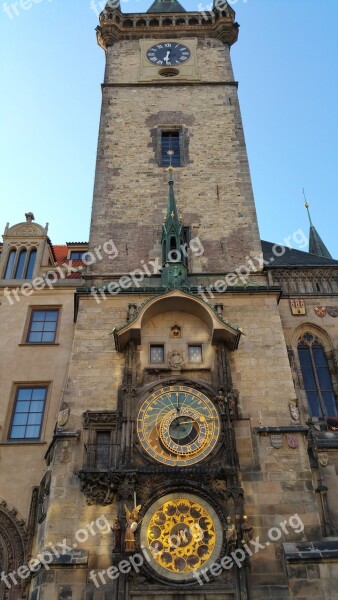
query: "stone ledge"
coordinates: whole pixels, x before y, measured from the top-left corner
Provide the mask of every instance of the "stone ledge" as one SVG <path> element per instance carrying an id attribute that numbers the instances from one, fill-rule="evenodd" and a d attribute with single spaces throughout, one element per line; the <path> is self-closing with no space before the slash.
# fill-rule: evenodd
<path id="1" fill-rule="evenodd" d="M 294 433 L 308 433 L 309 429 L 306 427 L 299 425 L 289 425 L 285 426 L 276 426 L 260 427 L 256 427 L 252 430 L 257 434 L 271 434 Z"/>
<path id="2" fill-rule="evenodd" d="M 302 542 L 298 544 L 290 542 L 288 543 L 283 543 L 284 552 L 287 562 L 300 562 L 305 561 L 316 562 L 329 559 L 338 559 L 338 538 L 333 539 L 329 539 L 318 542 Z"/>

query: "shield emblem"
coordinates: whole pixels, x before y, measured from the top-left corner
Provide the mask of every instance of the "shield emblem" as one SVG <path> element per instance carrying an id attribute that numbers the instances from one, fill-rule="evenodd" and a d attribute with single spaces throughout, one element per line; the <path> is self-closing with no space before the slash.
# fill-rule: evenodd
<path id="1" fill-rule="evenodd" d="M 294 421 L 298 421 L 299 419 L 299 410 L 297 406 L 293 404 L 290 403 L 289 406 L 290 413 L 292 418 Z"/>
<path id="2" fill-rule="evenodd" d="M 308 314 L 307 313 L 305 305 L 304 300 L 297 298 L 290 300 L 290 307 L 292 315 L 297 316 L 304 315 Z"/>
<path id="3" fill-rule="evenodd" d="M 287 434 L 287 442 L 289 447 L 293 449 L 295 449 L 299 447 L 299 442 L 296 436 L 292 434 Z"/>
<path id="4" fill-rule="evenodd" d="M 283 443 L 282 435 L 280 434 L 273 434 L 275 435 L 271 435 L 271 443 L 274 448 L 279 449 L 282 447 Z"/>
<path id="5" fill-rule="evenodd" d="M 59 427 L 64 427 L 67 423 L 69 419 L 70 414 L 70 410 L 69 408 L 59 412 L 58 416 L 58 420 L 57 423 Z"/>
<path id="6" fill-rule="evenodd" d="M 320 464 L 325 467 L 328 465 L 329 459 L 328 454 L 326 453 L 319 453 L 318 455 L 318 459 Z"/>
<path id="7" fill-rule="evenodd" d="M 326 316 L 327 312 L 327 307 L 325 306 L 316 306 L 315 305 L 314 310 L 315 313 L 318 317 L 323 318 Z"/>
<path id="8" fill-rule="evenodd" d="M 330 316 L 335 318 L 338 317 L 338 307 L 336 306 L 328 306 L 327 308 L 327 312 Z"/>

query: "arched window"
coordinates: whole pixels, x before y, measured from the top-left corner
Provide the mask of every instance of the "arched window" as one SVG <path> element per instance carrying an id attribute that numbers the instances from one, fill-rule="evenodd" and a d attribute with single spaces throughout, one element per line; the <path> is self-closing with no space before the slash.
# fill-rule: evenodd
<path id="1" fill-rule="evenodd" d="M 320 340 L 312 334 L 308 332 L 301 337 L 298 343 L 298 352 L 306 395 L 310 414 L 313 417 L 317 417 L 338 416 L 337 408 L 335 400 L 331 375 L 327 357 L 325 353 L 324 348 Z"/>
<path id="2" fill-rule="evenodd" d="M 23 275 L 27 251 L 28 250 L 24 249 L 20 251 L 19 257 L 16 268 L 14 277 L 15 279 L 19 279 L 23 278 Z"/>
<path id="3" fill-rule="evenodd" d="M 32 249 L 29 254 L 26 248 L 18 249 L 19 250 L 14 249 L 10 250 L 4 277 L 6 279 L 32 279 L 36 260 L 37 253 L 37 249 L 35 248 Z"/>
<path id="4" fill-rule="evenodd" d="M 5 279 L 11 279 L 13 276 L 13 271 L 16 253 L 16 249 L 12 249 L 9 254 L 7 265 L 5 273 Z"/>
<path id="5" fill-rule="evenodd" d="M 31 279 L 33 276 L 34 269 L 37 251 L 36 249 L 32 249 L 30 253 L 27 268 L 25 278 L 27 279 Z"/>

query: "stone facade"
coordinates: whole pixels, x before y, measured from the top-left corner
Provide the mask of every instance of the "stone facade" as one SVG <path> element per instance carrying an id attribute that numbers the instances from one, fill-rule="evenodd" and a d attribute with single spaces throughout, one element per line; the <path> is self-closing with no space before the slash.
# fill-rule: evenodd
<path id="1" fill-rule="evenodd" d="M 330 600 L 337 597 L 338 528 L 336 499 L 338 490 L 338 442 L 336 405 L 324 414 L 323 405 L 338 394 L 337 356 L 338 296 L 337 260 L 285 249 L 272 261 L 273 246 L 263 242 L 263 263 L 236 86 L 231 68 L 230 45 L 237 40 L 238 28 L 232 8 L 205 18 L 199 13 L 144 15 L 123 15 L 118 9 L 103 11 L 97 33 L 107 57 L 89 248 L 86 244 L 52 247 L 45 229 L 35 224 L 30 212 L 25 223 L 6 229 L 1 258 L 2 325 L 1 466 L 0 532 L 1 600 L 149 600 L 261 600 L 265 598 Z M 11 439 L 16 387 L 34 386 L 48 382 L 48 397 L 40 435 L 37 439 Z M 195 54 L 176 76 L 167 78 L 146 63 L 144 49 L 162 40 L 183 40 Z M 27 340 L 32 310 L 59 309 L 57 336 L 52 344 L 31 344 Z M 179 131 L 182 165 L 169 174 L 169 200 L 160 149 L 161 129 Z M 309 388 L 299 350 L 300 339 L 318 349 L 322 363 L 315 363 L 316 388 Z M 16 277 L 22 248 L 37 250 L 33 271 L 29 272 L 26 254 L 26 279 Z M 58 270 L 62 256 L 69 267 L 72 251 L 87 251 L 91 253 L 77 262 L 77 272 L 63 277 Z M 176 253 L 178 242 L 196 239 L 180 262 L 162 252 L 169 245 Z M 28 563 L 32 573 L 19 571 L 19 586 L 5 575 Z M 320 398 L 322 409 L 315 415 L 308 406 Z M 147 273 L 151 260 L 161 268 Z"/>

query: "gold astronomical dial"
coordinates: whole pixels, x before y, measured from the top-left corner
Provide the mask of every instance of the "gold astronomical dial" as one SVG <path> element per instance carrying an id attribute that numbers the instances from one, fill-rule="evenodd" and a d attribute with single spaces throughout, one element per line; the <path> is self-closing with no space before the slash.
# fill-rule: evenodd
<path id="1" fill-rule="evenodd" d="M 206 395 L 188 386 L 174 385 L 161 388 L 148 396 L 141 406 L 137 419 L 137 433 L 142 446 L 148 454 L 158 462 L 171 466 L 190 466 L 206 458 L 214 448 L 219 438 L 220 432 L 220 421 L 217 409 Z"/>
<path id="2" fill-rule="evenodd" d="M 175 494 L 161 498 L 149 509 L 144 518 L 141 529 L 141 542 L 149 551 L 152 557 L 151 566 L 160 574 L 168 579 L 181 581 L 192 578 L 193 572 L 202 568 L 206 568 L 218 557 L 222 544 L 222 529 L 220 521 L 214 510 L 205 500 L 193 495 L 175 493 Z"/>

